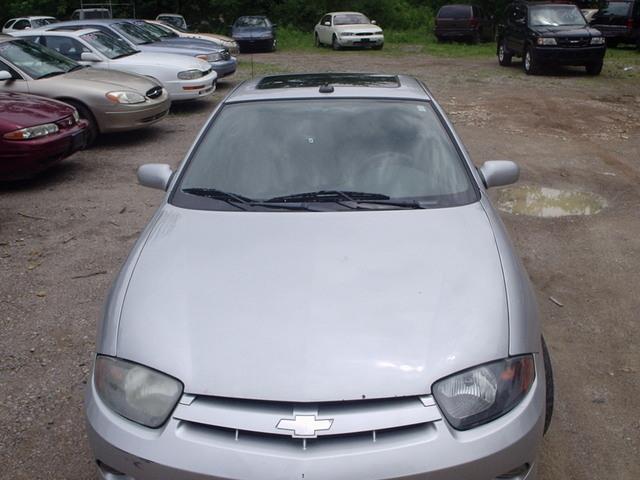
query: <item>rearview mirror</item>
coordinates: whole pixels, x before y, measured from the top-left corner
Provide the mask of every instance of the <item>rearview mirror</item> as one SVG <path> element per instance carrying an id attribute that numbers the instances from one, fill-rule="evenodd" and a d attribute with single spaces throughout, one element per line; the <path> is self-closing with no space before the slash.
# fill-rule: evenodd
<path id="1" fill-rule="evenodd" d="M 518 181 L 520 172 L 519 166 L 515 162 L 504 160 L 486 161 L 479 170 L 480 175 L 484 183 L 487 188 L 502 186 L 512 184 Z"/>
<path id="2" fill-rule="evenodd" d="M 3 71 L 0 71 L 0 81 L 5 81 L 13 79 L 13 77 L 11 73 L 5 70 L 1 70 Z"/>
<path id="3" fill-rule="evenodd" d="M 139 167 L 137 174 L 138 181 L 140 185 L 161 190 L 166 191 L 173 173 L 171 167 L 167 164 L 146 164 Z"/>
<path id="4" fill-rule="evenodd" d="M 92 52 L 84 52 L 82 53 L 81 54 L 81 61 L 92 62 L 100 62 L 102 61 L 100 57 L 96 54 Z"/>

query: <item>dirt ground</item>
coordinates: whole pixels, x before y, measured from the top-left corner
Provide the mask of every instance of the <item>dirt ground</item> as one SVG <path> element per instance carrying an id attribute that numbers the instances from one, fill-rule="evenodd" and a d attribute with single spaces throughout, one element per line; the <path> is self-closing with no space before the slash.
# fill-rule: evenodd
<path id="1" fill-rule="evenodd" d="M 599 194 L 609 204 L 599 215 L 550 219 L 502 214 L 537 289 L 545 333 L 554 363 L 556 382 L 556 408 L 554 420 L 542 448 L 540 461 L 542 480 L 595 479 L 637 480 L 640 476 L 640 327 L 637 320 L 640 303 L 640 81 L 589 77 L 577 70 L 566 70 L 542 77 L 526 77 L 518 67 L 500 68 L 494 59 L 448 59 L 412 54 L 397 55 L 363 52 L 282 53 L 255 55 L 256 72 L 297 71 L 358 71 L 414 74 L 425 81 L 451 117 L 476 163 L 492 159 L 513 159 L 522 166 L 522 183 Z M 146 162 L 164 162 L 177 166 L 216 102 L 239 80 L 247 77 L 250 67 L 245 56 L 241 73 L 224 82 L 214 99 L 175 107 L 169 119 L 146 131 L 102 138 L 93 149 L 79 153 L 37 180 L 0 188 L 0 479 L 89 479 L 95 476 L 86 441 L 82 411 L 83 394 L 92 360 L 97 321 L 107 289 L 138 234 L 151 216 L 162 194 L 136 185 L 135 168 Z"/>

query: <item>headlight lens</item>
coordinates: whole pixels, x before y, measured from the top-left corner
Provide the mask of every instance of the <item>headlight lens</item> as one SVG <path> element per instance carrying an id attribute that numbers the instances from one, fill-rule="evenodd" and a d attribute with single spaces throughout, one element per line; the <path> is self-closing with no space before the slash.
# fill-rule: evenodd
<path id="1" fill-rule="evenodd" d="M 59 130 L 58 125 L 51 123 L 47 124 L 44 124 L 32 127 L 25 128 L 7 133 L 3 135 L 3 138 L 10 140 L 29 140 L 57 133 Z"/>
<path id="2" fill-rule="evenodd" d="M 175 407 L 183 391 L 183 384 L 175 379 L 152 369 L 130 362 L 110 357 L 99 355 L 96 360 L 94 374 L 95 387 L 102 401 L 118 414 L 132 421 L 151 428 L 157 428 L 165 422 Z"/>
<path id="3" fill-rule="evenodd" d="M 446 418 L 453 427 L 458 430 L 466 430 L 489 422 L 505 414 L 514 408 L 526 395 L 530 389 L 535 378 L 535 366 L 532 354 L 519 357 L 510 358 L 477 367 L 448 377 L 435 383 L 432 390 L 435 399 Z"/>
<path id="4" fill-rule="evenodd" d="M 605 44 L 605 38 L 603 37 L 592 37 L 590 43 L 593 45 L 600 45 Z"/>
<path id="5" fill-rule="evenodd" d="M 114 92 L 110 92 L 106 94 L 107 99 L 115 103 L 126 104 L 136 104 L 145 102 L 145 97 L 139 93 L 128 91 L 116 91 Z"/>
<path id="6" fill-rule="evenodd" d="M 183 71 L 178 73 L 178 78 L 182 80 L 191 80 L 195 79 L 200 78 L 205 74 L 201 70 L 193 69 L 194 70 Z"/>
<path id="7" fill-rule="evenodd" d="M 218 61 L 222 58 L 220 53 L 209 53 L 211 54 L 206 54 L 198 55 L 195 57 L 208 62 L 213 62 Z"/>
<path id="8" fill-rule="evenodd" d="M 356 34 L 352 32 L 343 32 L 339 35 L 342 36 L 353 36 Z"/>
<path id="9" fill-rule="evenodd" d="M 548 46 L 557 45 L 557 42 L 555 38 L 551 37 L 538 37 L 537 42 L 538 45 L 543 45 Z"/>

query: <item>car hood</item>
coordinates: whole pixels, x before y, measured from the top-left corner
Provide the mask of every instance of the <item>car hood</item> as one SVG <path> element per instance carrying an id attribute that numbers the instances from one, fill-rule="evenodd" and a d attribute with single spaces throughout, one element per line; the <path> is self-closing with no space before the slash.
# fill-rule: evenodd
<path id="1" fill-rule="evenodd" d="M 533 30 L 540 35 L 545 36 L 579 37 L 584 37 L 588 36 L 590 37 L 601 36 L 601 33 L 596 29 L 589 27 L 564 27 L 560 26 L 556 27 L 552 26 L 547 26 L 545 27 L 533 27 Z"/>
<path id="2" fill-rule="evenodd" d="M 311 213 L 289 212 L 219 212 L 188 210 L 165 205 L 153 225 L 130 278 L 118 326 L 117 355 L 163 371 L 183 381 L 187 393 L 227 397 L 310 402 L 428 394 L 433 381 L 457 371 L 508 355 L 508 321 L 504 281 L 494 236 L 483 207 L 478 203 L 462 207 L 428 210 Z"/>
<path id="3" fill-rule="evenodd" d="M 114 60 L 114 65 L 122 64 L 123 65 L 157 67 L 175 67 L 176 72 L 184 70 L 195 69 L 206 71 L 211 68 L 209 63 L 200 59 L 183 55 L 163 53 L 140 52 L 136 54 Z"/>
<path id="4" fill-rule="evenodd" d="M 93 90 L 102 88 L 108 91 L 119 89 L 133 90 L 143 94 L 156 85 L 156 83 L 146 77 L 114 70 L 107 70 L 88 67 L 72 72 L 47 79 L 37 80 L 36 82 L 44 84 L 44 82 L 55 84 L 61 82 L 68 90 L 69 86 L 74 85 L 80 88 L 87 88 Z"/>
<path id="5" fill-rule="evenodd" d="M 183 55 L 187 55 L 195 57 L 197 55 L 206 55 L 221 50 L 221 48 L 211 44 L 211 46 L 206 48 L 180 46 L 163 42 L 153 42 L 155 43 L 136 45 L 136 48 L 143 52 L 176 54 Z"/>
<path id="6" fill-rule="evenodd" d="M 374 32 L 379 33 L 383 30 L 378 26 L 371 24 L 354 24 L 352 25 L 340 25 L 334 26 L 334 29 L 339 32 L 364 32 L 362 31 L 370 32 Z"/>
<path id="7" fill-rule="evenodd" d="M 73 108 L 65 104 L 60 102 L 26 94 L 19 94 L 7 92 L 0 92 L 0 134 L 23 128 L 57 121 L 72 114 Z"/>
<path id="8" fill-rule="evenodd" d="M 179 38 L 167 38 L 161 40 L 161 44 L 164 44 L 168 46 L 175 46 L 181 48 L 193 48 L 216 52 L 218 51 L 222 51 L 225 49 L 209 41 L 195 38 L 181 37 Z"/>
<path id="9" fill-rule="evenodd" d="M 263 36 L 272 35 L 271 29 L 267 27 L 234 27 L 232 34 L 233 38 L 245 38 L 258 37 Z"/>

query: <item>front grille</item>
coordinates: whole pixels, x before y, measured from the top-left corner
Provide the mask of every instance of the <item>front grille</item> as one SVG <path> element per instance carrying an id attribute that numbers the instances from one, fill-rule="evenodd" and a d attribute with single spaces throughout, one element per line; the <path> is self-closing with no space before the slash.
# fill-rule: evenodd
<path id="1" fill-rule="evenodd" d="M 590 37 L 557 37 L 556 40 L 558 46 L 571 48 L 576 47 L 584 47 L 590 45 Z"/>
<path id="2" fill-rule="evenodd" d="M 229 51 L 228 50 L 224 50 L 220 55 L 221 60 L 229 60 L 231 57 L 231 55 Z"/>
<path id="3" fill-rule="evenodd" d="M 161 96 L 163 92 L 163 88 L 161 86 L 157 86 L 147 91 L 146 95 L 148 98 L 153 99 L 157 98 Z"/>
<path id="4" fill-rule="evenodd" d="M 375 33 L 373 32 L 359 32 L 361 33 L 356 33 L 356 36 L 368 36 L 375 35 Z"/>
<path id="5" fill-rule="evenodd" d="M 423 440 L 436 433 L 434 422 L 442 418 L 431 396 L 388 399 L 314 403 L 315 404 L 244 400 L 199 396 L 189 404 L 180 403 L 174 413 L 174 418 L 179 421 L 179 430 L 182 434 L 203 440 L 222 442 L 240 442 L 259 448 L 306 450 L 310 449 L 316 451 L 342 444 L 367 448 L 380 442 L 396 442 Z M 333 420 L 328 430 L 319 430 L 308 437 L 294 436 L 291 431 L 276 428 L 280 421 L 293 419 L 299 416 L 314 415 L 317 420 Z"/>

